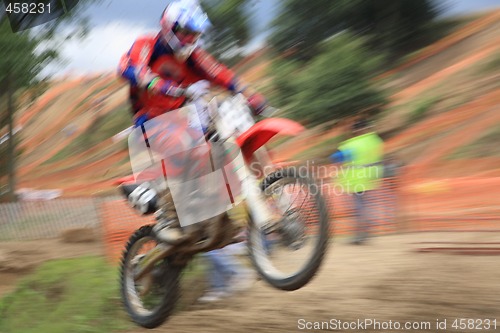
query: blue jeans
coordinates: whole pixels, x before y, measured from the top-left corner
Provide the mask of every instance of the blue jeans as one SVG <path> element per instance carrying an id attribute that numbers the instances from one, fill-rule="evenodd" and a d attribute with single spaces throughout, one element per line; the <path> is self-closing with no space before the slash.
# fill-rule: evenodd
<path id="1" fill-rule="evenodd" d="M 374 224 L 373 221 L 371 207 L 373 204 L 373 193 L 369 191 L 358 193 L 352 193 L 353 196 L 356 214 L 356 233 L 354 241 L 360 242 L 365 241 L 369 237 L 370 231 Z"/>
<path id="2" fill-rule="evenodd" d="M 242 272 L 243 268 L 236 258 L 223 248 L 211 251 L 204 254 L 208 259 L 211 265 L 210 266 L 209 279 L 210 285 L 213 290 L 223 290 L 229 287 L 228 283 L 229 279 L 238 274 Z"/>

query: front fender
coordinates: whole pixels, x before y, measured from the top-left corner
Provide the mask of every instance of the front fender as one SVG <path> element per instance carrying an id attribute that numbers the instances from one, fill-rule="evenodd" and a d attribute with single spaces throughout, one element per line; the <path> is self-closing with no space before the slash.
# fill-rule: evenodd
<path id="1" fill-rule="evenodd" d="M 252 157 L 253 153 L 268 142 L 273 137 L 278 134 L 291 136 L 295 136 L 305 131 L 305 127 L 298 123 L 289 119 L 283 118 L 267 118 L 252 126 L 252 127 L 240 135 L 236 140 L 236 142 L 242 151 L 244 158 L 248 160 Z M 135 184 L 137 181 L 133 174 L 125 177 L 120 178 L 113 181 L 113 184 L 117 186 L 123 184 Z M 145 174 L 140 177 L 142 181 L 155 179 L 155 176 Z"/>
<path id="2" fill-rule="evenodd" d="M 252 127 L 240 135 L 236 140 L 236 142 L 242 150 L 245 159 L 250 159 L 254 152 L 267 143 L 273 137 L 278 134 L 291 136 L 295 136 L 305 131 L 305 127 L 298 123 L 289 119 L 283 118 L 267 118 L 252 126 Z"/>

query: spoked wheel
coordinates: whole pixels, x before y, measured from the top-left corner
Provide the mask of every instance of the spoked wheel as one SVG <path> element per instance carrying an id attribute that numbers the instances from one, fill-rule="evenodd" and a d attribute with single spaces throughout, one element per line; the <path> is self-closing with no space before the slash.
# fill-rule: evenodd
<path id="1" fill-rule="evenodd" d="M 145 328 L 154 328 L 165 322 L 171 314 L 178 299 L 180 292 L 179 281 L 182 268 L 178 266 L 171 265 L 167 258 L 158 263 L 152 272 L 137 281 L 134 281 L 134 275 L 137 265 L 147 252 L 156 246 L 157 243 L 153 235 L 152 226 L 144 226 L 137 230 L 130 238 L 123 255 L 121 265 L 121 292 L 122 298 L 125 308 L 133 322 Z"/>
<path id="2" fill-rule="evenodd" d="M 267 204 L 275 217 L 275 222 L 262 231 L 255 223 L 250 223 L 249 246 L 253 263 L 263 279 L 276 288 L 289 291 L 299 289 L 308 283 L 315 275 L 321 264 L 329 242 L 329 219 L 327 207 L 321 194 L 321 188 L 312 179 L 298 175 L 295 169 L 284 169 L 276 172 L 268 176 L 264 181 L 261 188 L 266 198 Z"/>

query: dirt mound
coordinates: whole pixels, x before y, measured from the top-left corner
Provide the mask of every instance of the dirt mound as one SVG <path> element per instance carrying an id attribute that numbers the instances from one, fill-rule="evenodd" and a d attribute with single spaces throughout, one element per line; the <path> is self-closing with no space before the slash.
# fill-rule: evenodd
<path id="1" fill-rule="evenodd" d="M 65 243 L 91 243 L 96 242 L 96 230 L 92 228 L 73 228 L 71 229 L 66 229 L 61 232 L 61 240 Z"/>
<path id="2" fill-rule="evenodd" d="M 15 273 L 21 273 L 31 269 L 36 264 L 31 257 L 37 254 L 36 250 L 21 249 L 19 250 L 15 250 L 7 251 L 3 250 L 0 254 L 0 272 Z"/>
<path id="3" fill-rule="evenodd" d="M 42 240 L 19 242 L 0 242 L 0 297 L 14 288 L 16 283 L 21 277 L 34 269 L 44 262 L 53 259 L 72 258 L 87 255 L 99 255 L 103 254 L 102 245 L 99 243 L 82 244 L 84 243 L 74 244 L 67 244 L 57 239 L 52 239 L 48 240 Z"/>

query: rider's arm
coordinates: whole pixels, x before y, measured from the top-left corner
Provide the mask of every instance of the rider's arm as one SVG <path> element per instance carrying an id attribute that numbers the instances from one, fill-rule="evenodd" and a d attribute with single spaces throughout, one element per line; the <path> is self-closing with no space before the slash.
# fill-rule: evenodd
<path id="1" fill-rule="evenodd" d="M 147 36 L 149 37 L 142 37 L 136 40 L 130 50 L 122 56 L 119 67 L 119 75 L 130 82 L 132 86 L 136 86 L 140 88 L 147 89 L 154 93 L 159 93 L 177 97 L 182 95 L 184 90 L 178 87 L 178 85 L 172 81 L 163 80 L 160 76 L 152 72 L 148 64 L 154 49 L 156 38 Z"/>
<path id="2" fill-rule="evenodd" d="M 236 92 L 237 86 L 236 77 L 235 73 L 219 62 L 207 52 L 200 48 L 196 48 L 188 60 L 190 66 L 192 66 L 202 77 L 210 82 L 230 91 Z"/>
<path id="3" fill-rule="evenodd" d="M 247 99 L 256 114 L 260 114 L 267 105 L 267 102 L 265 98 L 255 90 L 246 85 L 238 79 L 236 74 L 218 61 L 206 51 L 200 48 L 197 48 L 190 57 L 191 64 L 205 79 L 234 93 L 242 93 Z"/>

